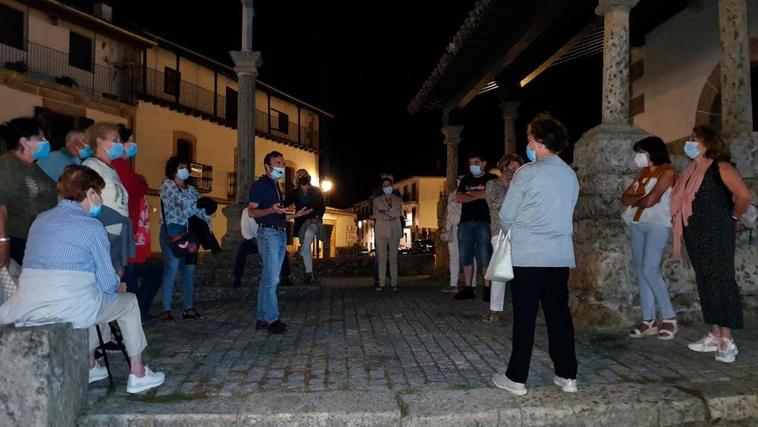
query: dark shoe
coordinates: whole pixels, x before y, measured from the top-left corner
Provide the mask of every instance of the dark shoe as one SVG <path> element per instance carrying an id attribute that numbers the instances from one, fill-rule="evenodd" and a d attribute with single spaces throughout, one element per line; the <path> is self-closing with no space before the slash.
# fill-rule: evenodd
<path id="1" fill-rule="evenodd" d="M 451 286 L 447 286 L 441 290 L 442 293 L 455 294 L 457 294 L 459 291 L 457 286 L 455 287 Z"/>
<path id="2" fill-rule="evenodd" d="M 183 311 L 182 319 L 185 320 L 200 320 L 205 318 L 202 314 L 195 309 L 194 308 L 190 308 Z"/>
<path id="3" fill-rule="evenodd" d="M 268 325 L 267 329 L 270 334 L 282 334 L 286 332 L 286 325 L 280 321 L 278 320 Z"/>
<path id="4" fill-rule="evenodd" d="M 460 300 L 475 299 L 476 297 L 473 287 L 467 286 L 456 295 L 454 297 L 455 299 Z"/>
<path id="5" fill-rule="evenodd" d="M 115 342 L 111 341 L 107 342 L 107 343 L 103 344 L 102 349 L 109 352 L 120 352 L 121 350 L 121 346 Z"/>
<path id="6" fill-rule="evenodd" d="M 305 283 L 313 283 L 316 281 L 314 273 L 306 273 L 304 279 Z"/>
<path id="7" fill-rule="evenodd" d="M 394 286 L 391 288 L 393 293 L 395 293 L 399 291 L 399 290 L 398 286 Z"/>
<path id="8" fill-rule="evenodd" d="M 380 293 L 383 292 L 384 288 L 380 286 L 375 286 L 373 290 L 376 292 Z"/>
<path id="9" fill-rule="evenodd" d="M 174 323 L 175 319 L 172 314 L 171 311 L 165 311 L 160 314 L 160 318 L 162 322 L 169 323 Z"/>
<path id="10" fill-rule="evenodd" d="M 237 278 L 235 278 L 233 284 L 233 288 L 237 288 L 241 287 L 241 279 Z"/>
<path id="11" fill-rule="evenodd" d="M 483 302 L 490 302 L 491 288 L 489 287 L 484 287 L 483 290 L 482 294 L 482 298 Z"/>
<path id="12" fill-rule="evenodd" d="M 260 320 L 256 320 L 256 324 L 255 329 L 258 330 L 266 329 L 269 325 L 268 322 L 267 322 Z"/>

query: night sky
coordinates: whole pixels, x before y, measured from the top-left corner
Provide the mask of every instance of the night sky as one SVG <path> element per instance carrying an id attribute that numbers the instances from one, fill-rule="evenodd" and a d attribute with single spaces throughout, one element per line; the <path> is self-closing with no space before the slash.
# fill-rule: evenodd
<path id="1" fill-rule="evenodd" d="M 409 115 L 406 107 L 438 61 L 445 47 L 465 19 L 476 0 L 441 1 L 437 0 L 386 0 L 381 2 L 305 0 L 257 0 L 255 4 L 254 49 L 261 51 L 264 63 L 260 71 L 260 79 L 284 91 L 328 110 L 337 116 L 330 124 L 328 141 L 322 147 L 326 152 L 321 161 L 322 175 L 329 175 L 336 183 L 329 203 L 343 208 L 368 197 L 372 189 L 378 187 L 378 174 L 383 171 L 392 171 L 398 179 L 414 175 L 444 175 L 445 158 L 440 111 Z M 131 28 L 148 30 L 232 66 L 228 51 L 240 49 L 241 4 L 236 0 L 213 1 L 213 7 L 200 7 L 201 2 L 185 8 L 186 3 L 149 0 L 112 0 L 115 22 Z M 602 58 L 598 55 L 549 69 L 523 90 L 518 125 L 520 152 L 525 144 L 525 123 L 538 112 L 549 111 L 566 123 L 574 139 L 600 121 Z M 465 111 L 465 126 L 460 160 L 470 151 L 480 151 L 493 165 L 502 154 L 503 126 L 495 94 L 491 92 L 476 98 Z M 70 0 L 72 5 L 91 11 L 92 0 Z"/>

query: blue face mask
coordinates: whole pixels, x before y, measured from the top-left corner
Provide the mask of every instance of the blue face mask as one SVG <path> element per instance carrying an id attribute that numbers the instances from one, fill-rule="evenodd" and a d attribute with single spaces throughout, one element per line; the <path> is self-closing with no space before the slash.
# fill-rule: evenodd
<path id="1" fill-rule="evenodd" d="M 50 144 L 47 140 L 43 139 L 38 142 L 36 150 L 32 154 L 34 159 L 37 160 L 45 159 L 50 153 Z"/>
<path id="2" fill-rule="evenodd" d="M 95 218 L 99 216 L 102 210 L 102 204 L 92 204 L 87 215 L 93 218 Z"/>
<path id="3" fill-rule="evenodd" d="M 137 144 L 134 142 L 130 143 L 126 151 L 126 154 L 127 158 L 131 158 L 137 155 L 138 149 Z"/>
<path id="4" fill-rule="evenodd" d="M 471 165 L 469 168 L 472 175 L 477 176 L 481 174 L 482 173 L 482 169 L 480 165 Z"/>
<path id="5" fill-rule="evenodd" d="M 383 191 L 385 195 L 391 195 L 393 192 L 393 187 L 383 187 Z"/>
<path id="6" fill-rule="evenodd" d="M 285 174 L 285 169 L 282 167 L 273 167 L 272 170 L 271 175 L 274 180 L 280 180 Z"/>
<path id="7" fill-rule="evenodd" d="M 107 151 L 107 155 L 110 160 L 114 160 L 119 158 L 123 156 L 124 150 L 123 143 L 118 142 L 114 142 L 109 150 Z"/>
<path id="8" fill-rule="evenodd" d="M 189 171 L 185 168 L 181 168 L 177 170 L 176 177 L 184 181 L 188 179 L 190 175 Z"/>
<path id="9" fill-rule="evenodd" d="M 526 151 L 526 153 L 528 160 L 532 162 L 536 161 L 536 151 L 532 150 L 527 144 Z"/>
<path id="10" fill-rule="evenodd" d="M 701 153 L 700 154 L 699 146 L 700 144 L 696 141 L 686 141 L 684 147 L 684 151 L 688 158 L 693 159 L 693 160 L 698 157 Z"/>
<path id="11" fill-rule="evenodd" d="M 79 150 L 79 159 L 84 160 L 92 156 L 93 152 L 93 151 L 89 145 L 87 145 Z"/>

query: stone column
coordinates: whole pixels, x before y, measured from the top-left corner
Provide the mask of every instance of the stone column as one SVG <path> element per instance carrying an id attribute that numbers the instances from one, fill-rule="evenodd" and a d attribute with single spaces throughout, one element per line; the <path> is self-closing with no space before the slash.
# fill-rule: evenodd
<path id="1" fill-rule="evenodd" d="M 260 52 L 252 52 L 253 16 L 253 0 L 241 0 L 243 8 L 242 17 L 242 47 L 240 51 L 231 51 L 230 54 L 235 64 L 238 83 L 237 152 L 236 177 L 236 205 L 229 205 L 221 211 L 227 218 L 227 232 L 223 239 L 223 245 L 226 250 L 234 247 L 241 241 L 240 224 L 241 211 L 247 206 L 249 190 L 253 180 L 255 161 L 255 90 L 258 68 L 262 62 Z"/>
<path id="2" fill-rule="evenodd" d="M 630 82 L 629 65 L 629 17 L 631 8 L 637 4 L 639 0 L 600 0 L 596 13 L 604 17 L 603 87 L 602 120 L 604 124 L 627 124 L 629 120 L 629 86 Z"/>
<path id="3" fill-rule="evenodd" d="M 633 268 L 629 244 L 620 215 L 622 207 L 619 200 L 624 190 L 632 181 L 637 169 L 633 162 L 633 144 L 646 136 L 645 132 L 629 123 L 629 14 L 637 0 L 600 0 L 596 12 L 604 17 L 604 32 L 602 124 L 584 133 L 575 146 L 573 167 L 576 167 L 580 186 L 580 193 L 574 216 L 574 241 L 576 268 L 570 276 L 574 320 L 576 324 L 606 327 L 633 323 L 639 319 L 638 304 L 634 303 L 639 291 Z"/>
<path id="4" fill-rule="evenodd" d="M 463 126 L 457 125 L 444 125 L 441 132 L 445 135 L 445 139 L 444 143 L 447 148 L 446 188 L 448 193 L 456 191 L 456 182 L 458 175 L 458 146 L 461 140 L 460 135 L 463 129 Z"/>
<path id="5" fill-rule="evenodd" d="M 504 123 L 504 154 L 516 153 L 517 147 L 516 120 L 518 117 L 518 109 L 522 101 L 514 100 L 509 100 L 501 99 L 500 106 Z"/>
<path id="6" fill-rule="evenodd" d="M 744 177 L 754 178 L 758 176 L 758 139 L 753 134 L 750 64 L 748 17 L 746 0 L 719 0 L 719 18 L 720 24 L 721 58 L 720 75 L 721 83 L 722 132 L 730 141 L 733 157 Z"/>

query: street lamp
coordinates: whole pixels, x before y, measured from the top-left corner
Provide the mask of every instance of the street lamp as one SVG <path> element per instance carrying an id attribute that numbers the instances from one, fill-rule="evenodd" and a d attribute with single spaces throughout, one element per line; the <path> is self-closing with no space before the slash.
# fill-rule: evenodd
<path id="1" fill-rule="evenodd" d="M 333 185 L 332 181 L 328 178 L 324 178 L 321 182 L 321 188 L 323 192 L 327 193 L 332 190 L 333 186 Z"/>

